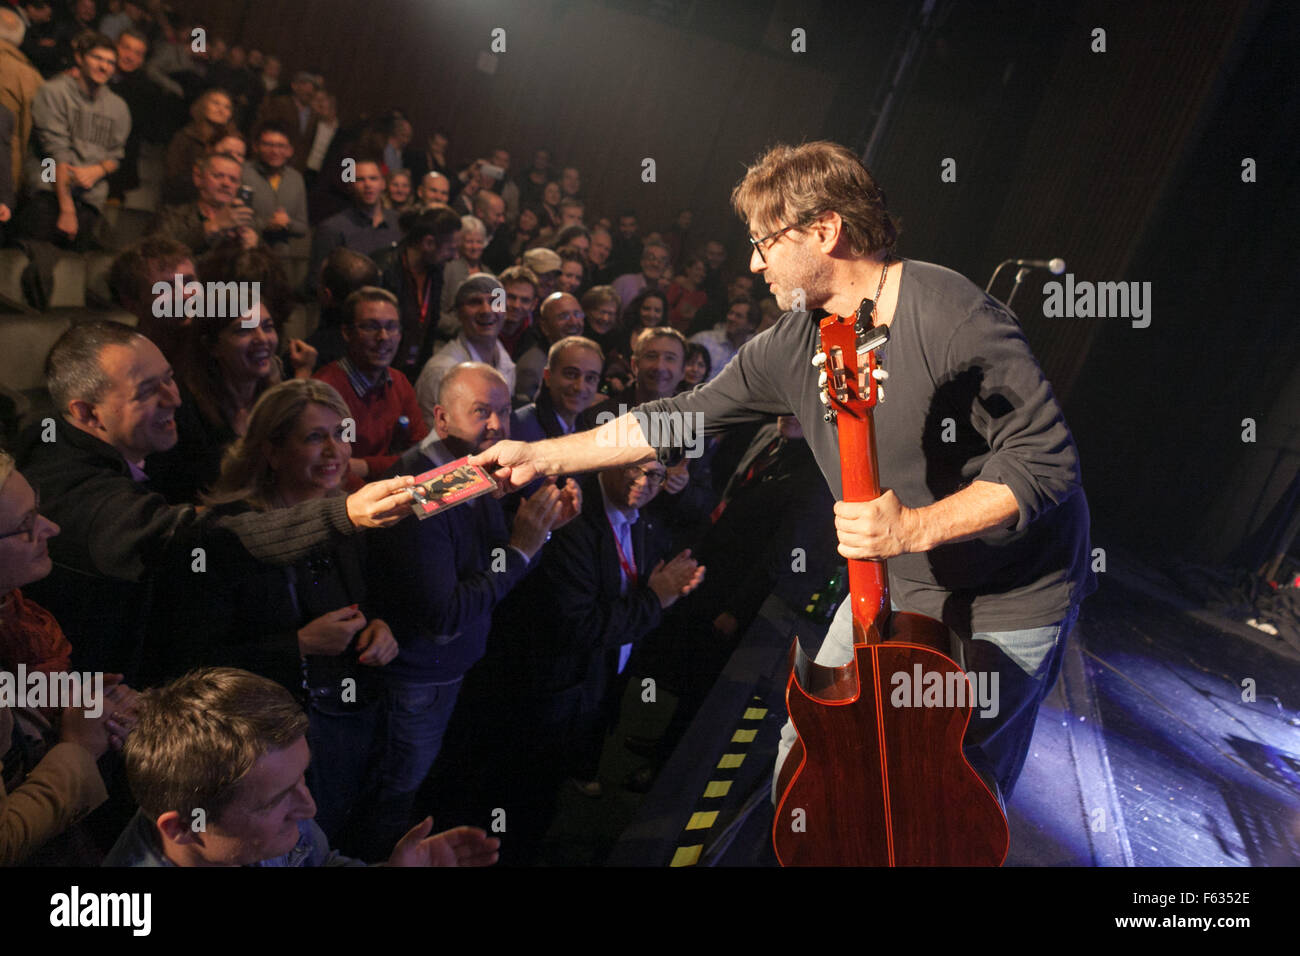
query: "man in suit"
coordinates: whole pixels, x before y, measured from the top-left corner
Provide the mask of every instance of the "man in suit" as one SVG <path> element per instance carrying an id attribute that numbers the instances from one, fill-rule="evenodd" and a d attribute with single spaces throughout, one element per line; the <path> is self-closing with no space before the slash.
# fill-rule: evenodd
<path id="1" fill-rule="evenodd" d="M 542 374 L 542 387 L 535 402 L 517 409 L 512 432 L 517 440 L 535 441 L 567 434 L 590 424 L 581 414 L 590 406 L 598 391 L 605 356 L 597 343 L 582 336 L 574 335 L 560 339 L 549 350 L 547 365 Z"/>
<path id="2" fill-rule="evenodd" d="M 567 775 L 585 796 L 602 794 L 596 777 L 605 732 L 616 720 L 629 672 L 628 661 L 636 644 L 659 625 L 667 608 L 701 584 L 706 570 L 686 550 L 670 558 L 670 539 L 643 511 L 662 486 L 667 472 L 661 463 L 652 462 L 643 466 L 619 467 L 588 476 L 582 483 L 583 505 L 580 517 L 556 533 L 539 562 L 538 571 L 502 606 L 494 632 L 494 668 L 499 687 L 474 686 L 478 700 L 489 701 L 497 719 L 505 718 L 515 732 L 484 735 L 475 751 L 481 756 L 494 737 L 509 744 L 498 752 L 489 805 L 505 807 L 511 823 L 507 858 L 512 863 L 530 862 L 553 814 L 558 786 Z M 528 735 L 518 734 L 518 727 L 529 727 Z"/>
<path id="3" fill-rule="evenodd" d="M 633 752 L 650 759 L 652 763 L 633 772 L 626 785 L 636 793 L 648 790 L 658 769 L 671 754 L 768 595 L 777 594 L 792 608 L 804 608 L 813 591 L 823 584 L 838 561 L 833 511 L 834 498 L 822 476 L 796 417 L 786 415 L 759 429 L 731 476 L 694 555 L 710 569 L 704 584 L 673 609 L 671 620 L 647 646 L 642 672 L 654 673 L 678 700 L 668 727 L 657 740 L 630 736 L 625 743 Z"/>

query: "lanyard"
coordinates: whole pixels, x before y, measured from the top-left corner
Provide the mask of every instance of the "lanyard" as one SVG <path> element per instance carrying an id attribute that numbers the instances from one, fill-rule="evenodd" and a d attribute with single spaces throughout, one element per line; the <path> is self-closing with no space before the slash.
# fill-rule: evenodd
<path id="1" fill-rule="evenodd" d="M 620 536 L 607 512 L 606 516 L 613 533 L 621 568 L 629 586 L 637 584 L 637 570 L 635 564 L 634 557 L 626 554 L 622 548 Z M 631 537 L 631 529 L 628 525 L 629 541 Z"/>
<path id="2" fill-rule="evenodd" d="M 420 329 L 425 326 L 431 299 L 431 289 L 432 281 L 427 271 L 422 289 L 417 283 L 414 272 L 404 260 L 403 266 L 412 283 L 417 301 Z"/>

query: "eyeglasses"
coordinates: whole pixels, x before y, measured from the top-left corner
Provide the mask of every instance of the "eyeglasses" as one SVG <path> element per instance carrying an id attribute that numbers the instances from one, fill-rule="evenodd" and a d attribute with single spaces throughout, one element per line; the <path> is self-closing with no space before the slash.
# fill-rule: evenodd
<path id="1" fill-rule="evenodd" d="M 642 478 L 646 478 L 647 484 L 651 487 L 657 487 L 666 481 L 666 472 L 656 471 L 652 471 L 639 467 L 629 467 L 626 473 L 633 483 Z"/>
<path id="2" fill-rule="evenodd" d="M 25 534 L 29 543 L 34 543 L 36 539 L 36 531 L 40 516 L 39 512 L 40 504 L 39 492 L 35 492 L 35 505 L 27 514 L 18 529 L 0 535 L 0 540 Z"/>
<path id="3" fill-rule="evenodd" d="M 766 265 L 766 260 L 763 249 L 763 244 L 774 244 L 775 240 L 785 233 L 794 229 L 800 228 L 805 224 L 802 222 L 797 222 L 757 239 L 749 238 L 752 247 L 758 254 L 761 261 Z"/>
<path id="4" fill-rule="evenodd" d="M 355 328 L 360 332 L 367 335 L 378 336 L 382 334 L 396 336 L 401 335 L 401 327 L 399 323 L 394 323 L 382 324 L 371 321 L 367 321 L 356 324 Z"/>

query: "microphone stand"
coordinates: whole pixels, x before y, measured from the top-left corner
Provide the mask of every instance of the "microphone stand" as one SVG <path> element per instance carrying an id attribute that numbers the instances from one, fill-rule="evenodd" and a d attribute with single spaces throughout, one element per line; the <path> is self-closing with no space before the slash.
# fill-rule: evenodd
<path id="1" fill-rule="evenodd" d="M 1029 267 L 1020 267 L 1017 271 L 1011 291 L 1004 303 L 1005 306 L 1009 309 L 1013 298 L 1020 287 L 1026 275 L 1031 271 Z"/>

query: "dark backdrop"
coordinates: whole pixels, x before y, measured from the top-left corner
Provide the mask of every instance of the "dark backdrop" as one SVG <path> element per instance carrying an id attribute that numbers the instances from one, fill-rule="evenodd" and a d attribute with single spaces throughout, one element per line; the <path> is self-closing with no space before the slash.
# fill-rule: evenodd
<path id="1" fill-rule="evenodd" d="M 952 266 L 982 286 L 1001 258 L 1062 256 L 1078 280 L 1152 282 L 1152 326 L 1136 330 L 1124 319 L 1049 319 L 1042 316 L 1043 274 L 1033 274 L 1012 304 L 1063 403 L 1081 449 L 1098 542 L 1222 558 L 1254 537 L 1300 466 L 1300 339 L 1295 332 L 1297 175 L 1297 5 L 1283 0 L 1172 0 L 1065 2 L 877 2 L 850 4 L 723 0 L 469 2 L 445 0 L 232 0 L 194 4 L 213 31 L 281 54 L 288 73 L 303 67 L 324 73 L 346 116 L 400 105 L 414 120 L 418 136 L 437 123 L 451 130 L 455 158 L 470 158 L 501 142 L 522 167 L 539 145 L 579 167 L 599 213 L 634 206 L 648 228 L 662 228 L 683 204 L 697 211 L 697 239 L 722 236 L 741 265 L 744 235 L 726 203 L 745 163 L 773 141 L 830 137 L 862 150 L 877 124 L 890 87 L 896 95 L 870 158 L 904 226 L 903 254 Z M 477 69 L 494 27 L 506 29 L 507 51 L 491 59 L 494 73 Z M 1241 182 L 1242 158 L 1258 161 L 1258 182 Z M 656 159 L 658 182 L 640 182 L 644 157 Z M 793 28 L 806 30 L 807 53 L 789 50 Z M 1241 442 L 1244 417 L 1256 419 L 1259 441 Z M 939 178 L 943 159 L 957 160 L 957 182 Z M 1106 29 L 1106 53 L 1092 52 L 1092 29 Z M 1007 295 L 1009 274 L 994 292 Z"/>

